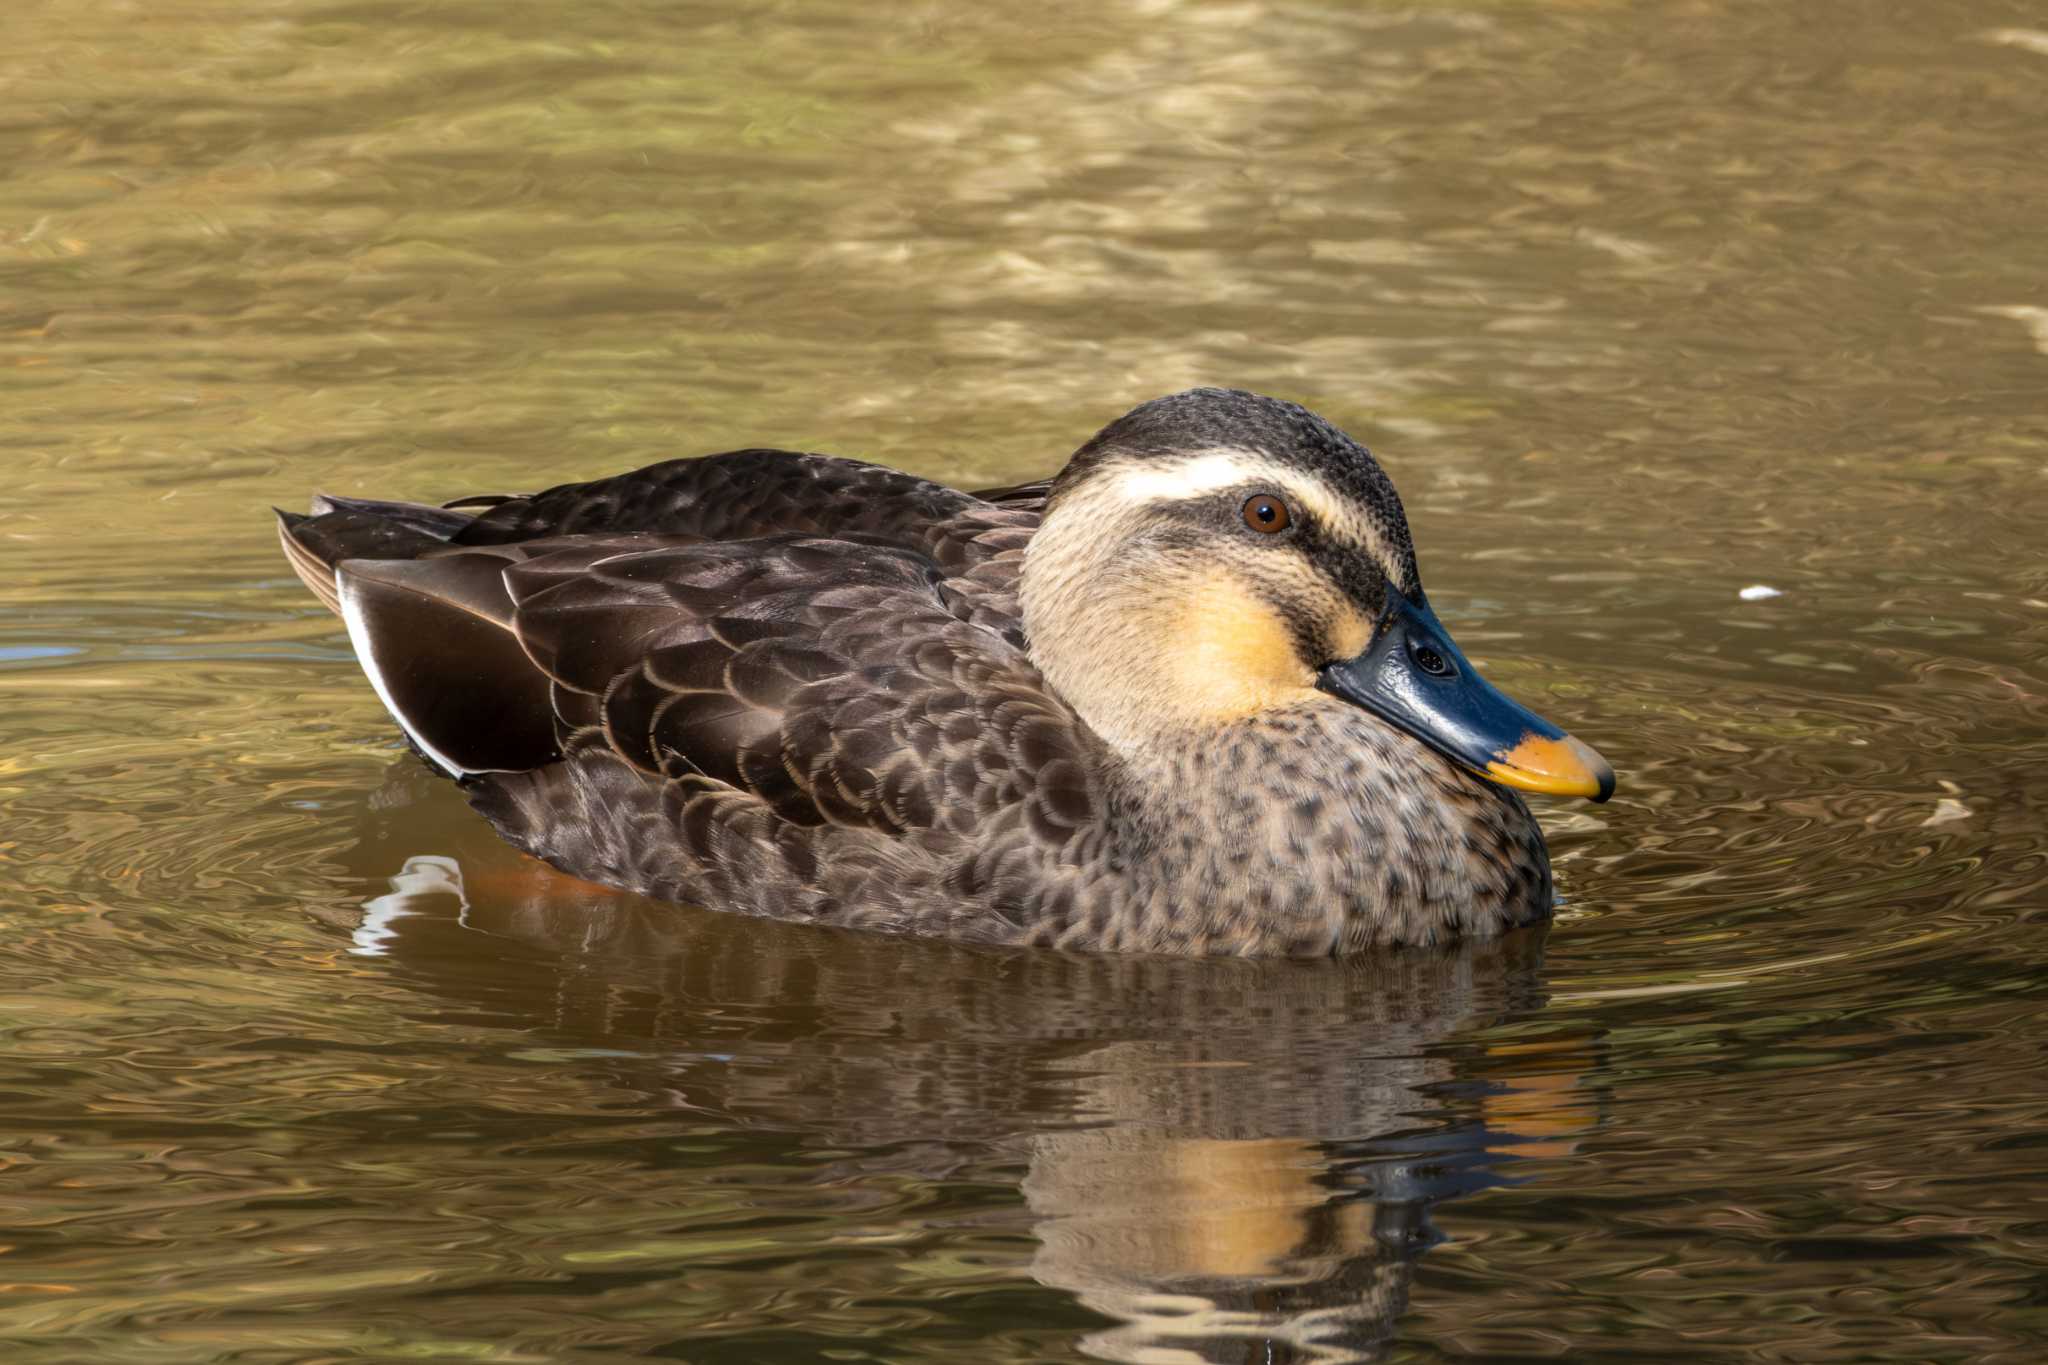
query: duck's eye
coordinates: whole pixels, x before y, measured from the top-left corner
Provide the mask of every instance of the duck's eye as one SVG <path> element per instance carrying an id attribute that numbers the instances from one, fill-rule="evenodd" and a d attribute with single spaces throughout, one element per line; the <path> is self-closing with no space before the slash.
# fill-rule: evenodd
<path id="1" fill-rule="evenodd" d="M 1243 520 L 1252 529 L 1263 533 L 1272 534 L 1287 529 L 1291 524 L 1291 515 L 1285 503 L 1276 497 L 1261 494 L 1254 496 L 1245 502 L 1242 509 Z"/>

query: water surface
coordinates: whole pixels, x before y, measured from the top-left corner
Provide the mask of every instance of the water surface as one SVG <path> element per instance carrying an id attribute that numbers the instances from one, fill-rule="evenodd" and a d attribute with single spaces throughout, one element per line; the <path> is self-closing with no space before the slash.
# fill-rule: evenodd
<path id="1" fill-rule="evenodd" d="M 2048 1097 L 2040 1020 L 2048 983 L 2048 250 L 2048 29 L 2015 3 L 1340 4 L 1150 0 L 1008 12 L 795 1 L 777 6 L 15 1 L 0 18 L 0 509 L 0 1336 L 10 1361 L 1249 1361 L 1623 1359 L 2037 1361 L 2048 1347 Z M 1435 604 L 1497 680 L 1601 747 L 1623 775 L 1613 803 L 1543 810 L 1569 907 L 1552 929 L 1490 946 L 1328 963 L 1203 963 L 978 952 L 745 922 L 568 885 L 513 855 L 401 751 L 337 629 L 277 557 L 265 509 L 327 491 L 436 498 L 592 476 L 671 456 L 765 442 L 869 456 L 959 482 L 1035 477 L 1133 402 L 1195 383 L 1235 383 L 1307 402 L 1373 445 L 1404 492 Z"/>

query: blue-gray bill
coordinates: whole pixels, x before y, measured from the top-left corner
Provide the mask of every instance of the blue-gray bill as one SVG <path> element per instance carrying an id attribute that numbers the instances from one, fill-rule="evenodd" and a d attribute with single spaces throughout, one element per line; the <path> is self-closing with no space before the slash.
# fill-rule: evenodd
<path id="1" fill-rule="evenodd" d="M 1490 780 L 1522 790 L 1605 801 L 1614 791 L 1614 770 L 1595 750 L 1500 692 L 1483 678 L 1460 651 L 1426 602 L 1412 600 L 1391 589 L 1371 646 L 1357 657 L 1325 666 L 1318 675 L 1319 688 L 1370 711 Z"/>

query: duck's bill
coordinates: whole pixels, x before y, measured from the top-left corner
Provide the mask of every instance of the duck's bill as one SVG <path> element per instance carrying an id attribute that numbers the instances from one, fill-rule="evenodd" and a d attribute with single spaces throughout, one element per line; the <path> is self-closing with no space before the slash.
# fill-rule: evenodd
<path id="1" fill-rule="evenodd" d="M 1475 671 L 1425 602 L 1415 602 L 1392 590 L 1371 646 L 1357 657 L 1325 666 L 1317 676 L 1320 689 L 1370 711 L 1479 774 L 1504 785 L 1532 792 L 1605 800 L 1614 792 L 1614 770 L 1595 750 L 1501 693 Z"/>

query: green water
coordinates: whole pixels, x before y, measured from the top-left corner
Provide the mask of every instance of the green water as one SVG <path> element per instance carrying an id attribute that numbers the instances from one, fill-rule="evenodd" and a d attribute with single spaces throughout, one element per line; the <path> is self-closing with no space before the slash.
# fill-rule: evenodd
<path id="1" fill-rule="evenodd" d="M 0 1337 L 8 1362 L 1725 1360 L 2035 1362 L 2048 1352 L 2048 554 L 2048 26 L 2018 3 L 1175 3 L 1005 7 L 14 0 L 0 14 Z M 1599 747 L 1622 773 L 1614 802 L 1543 810 L 1568 907 L 1552 930 L 1487 948 L 1331 963 L 1207 963 L 983 953 L 750 923 L 564 885 L 512 854 L 402 752 L 334 623 L 284 569 L 266 511 L 311 492 L 430 497 L 591 477 L 666 457 L 760 442 L 860 454 L 963 483 L 1037 476 L 1131 403 L 1196 383 L 1239 384 L 1307 402 L 1373 445 L 1405 494 L 1433 601 L 1494 678 Z"/>

